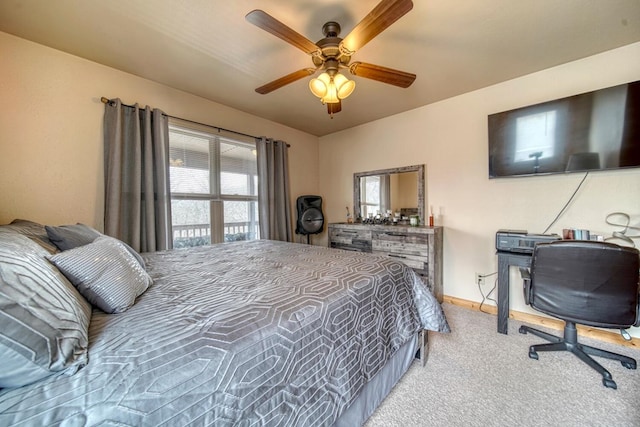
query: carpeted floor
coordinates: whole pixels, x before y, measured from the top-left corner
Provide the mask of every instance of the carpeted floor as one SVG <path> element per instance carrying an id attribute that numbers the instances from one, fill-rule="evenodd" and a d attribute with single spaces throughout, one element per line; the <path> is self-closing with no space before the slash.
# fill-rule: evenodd
<path id="1" fill-rule="evenodd" d="M 509 335 L 497 334 L 495 316 L 448 304 L 442 304 L 453 332 L 449 334 L 430 333 L 430 352 L 427 365 L 423 368 L 416 362 L 364 426 L 367 427 L 392 426 L 581 426 L 629 426 L 640 427 L 640 369 L 628 370 L 616 361 L 596 358 L 612 375 L 619 389 L 606 388 L 602 383 L 602 376 L 569 352 L 540 352 L 538 361 L 528 358 L 528 346 L 546 341 L 531 334 L 518 334 L 520 322 L 509 320 Z M 640 363 L 640 350 L 579 338 L 580 342 L 633 357 Z M 549 330 L 553 335 L 561 332 Z"/>

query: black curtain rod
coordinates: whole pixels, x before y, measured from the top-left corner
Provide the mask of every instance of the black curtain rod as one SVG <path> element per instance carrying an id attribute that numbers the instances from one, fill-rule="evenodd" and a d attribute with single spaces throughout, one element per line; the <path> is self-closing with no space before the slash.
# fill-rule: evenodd
<path id="1" fill-rule="evenodd" d="M 165 113 L 162 113 L 167 117 L 176 119 L 204 126 L 210 127 L 215 129 L 232 133 L 252 138 L 257 139 L 261 138 L 251 135 L 231 130 L 215 126 L 186 119 L 169 115 Z M 112 102 L 111 100 L 105 97 L 101 97 L 101 102 L 105 104 Z M 122 103 L 122 105 L 129 107 L 134 107 L 134 105 L 129 105 Z M 290 146 L 288 143 L 287 145 L 289 148 Z"/>

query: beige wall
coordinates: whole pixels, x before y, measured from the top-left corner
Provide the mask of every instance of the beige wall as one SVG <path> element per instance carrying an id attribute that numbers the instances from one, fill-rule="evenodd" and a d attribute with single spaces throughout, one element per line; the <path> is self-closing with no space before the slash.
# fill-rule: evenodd
<path id="1" fill-rule="evenodd" d="M 343 221 L 344 205 L 352 205 L 352 174 L 358 172 L 418 164 L 426 164 L 426 208 L 433 205 L 436 225 L 444 225 L 444 294 L 475 301 L 481 301 L 480 292 L 474 282 L 474 272 L 489 274 L 497 271 L 494 240 L 496 231 L 501 228 L 524 229 L 534 232 L 543 232 L 569 199 L 584 175 L 579 174 L 488 180 L 487 115 L 493 113 L 640 79 L 640 42 L 615 50 L 496 85 L 321 138 L 320 143 L 320 194 L 325 198 L 326 214 L 328 222 Z M 640 168 L 624 171 L 598 172 L 590 174 L 568 210 L 549 231 L 559 233 L 564 228 L 585 228 L 608 236 L 621 228 L 608 225 L 604 221 L 608 213 L 622 211 L 632 216 L 632 225 L 640 226 Z M 524 304 L 521 294 L 521 282 L 515 269 L 511 271 L 511 308 L 519 311 L 534 312 Z M 494 283 L 492 275 L 483 291 L 488 292 Z M 633 335 L 640 336 L 638 327 Z"/>
<path id="2" fill-rule="evenodd" d="M 146 105 L 161 109 L 167 114 L 257 136 L 266 136 L 287 141 L 290 145 L 290 163 L 293 212 L 297 195 L 318 193 L 318 138 L 313 136 L 162 85 L 0 32 L 0 225 L 20 217 L 48 224 L 83 222 L 103 229 L 103 161 L 102 122 L 104 107 L 99 97 L 121 98 L 124 103 Z"/>
<path id="3" fill-rule="evenodd" d="M 406 173 L 394 174 L 391 175 L 390 184 L 390 200 L 392 210 L 399 212 L 404 208 L 417 208 L 417 203 L 418 187 L 417 172 L 404 172 Z"/>

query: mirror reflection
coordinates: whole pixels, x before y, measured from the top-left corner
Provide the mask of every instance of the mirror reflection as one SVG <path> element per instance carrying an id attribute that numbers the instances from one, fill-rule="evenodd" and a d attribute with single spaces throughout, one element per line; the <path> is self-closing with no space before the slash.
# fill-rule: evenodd
<path id="1" fill-rule="evenodd" d="M 417 187 L 417 172 L 405 172 L 407 173 L 388 174 L 365 176 L 360 179 L 360 208 L 362 217 L 366 218 L 387 212 L 392 212 L 397 216 L 403 213 L 407 216 L 407 214 L 417 214 L 417 196 L 418 192 Z"/>
<path id="2" fill-rule="evenodd" d="M 398 168 L 364 172 L 354 173 L 354 213 L 356 221 L 369 218 L 380 217 L 407 218 L 412 215 L 417 215 L 423 220 L 424 192 L 424 165 L 417 165 Z"/>

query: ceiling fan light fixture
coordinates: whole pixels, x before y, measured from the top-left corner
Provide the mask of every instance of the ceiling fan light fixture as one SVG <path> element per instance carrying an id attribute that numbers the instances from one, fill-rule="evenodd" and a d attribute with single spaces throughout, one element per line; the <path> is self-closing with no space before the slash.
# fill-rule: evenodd
<path id="1" fill-rule="evenodd" d="M 341 100 L 338 97 L 338 92 L 335 84 L 332 80 L 327 87 L 327 91 L 325 95 L 321 100 L 323 104 L 328 104 L 337 103 Z"/>
<path id="2" fill-rule="evenodd" d="M 328 92 L 331 78 L 325 71 L 316 78 L 311 79 L 309 83 L 309 87 L 311 91 L 316 97 L 323 99 Z"/>
<path id="3" fill-rule="evenodd" d="M 309 85 L 310 90 L 316 97 L 320 98 L 323 104 L 328 104 L 337 103 L 342 99 L 344 99 L 352 93 L 355 87 L 355 82 L 348 79 L 343 75 L 336 73 L 332 78 L 328 73 L 324 72 L 316 78 L 310 80 Z"/>
<path id="4" fill-rule="evenodd" d="M 333 79 L 333 82 L 336 88 L 337 96 L 340 99 L 344 99 L 348 97 L 352 93 L 355 88 L 355 82 L 347 78 L 341 74 L 336 74 Z"/>

